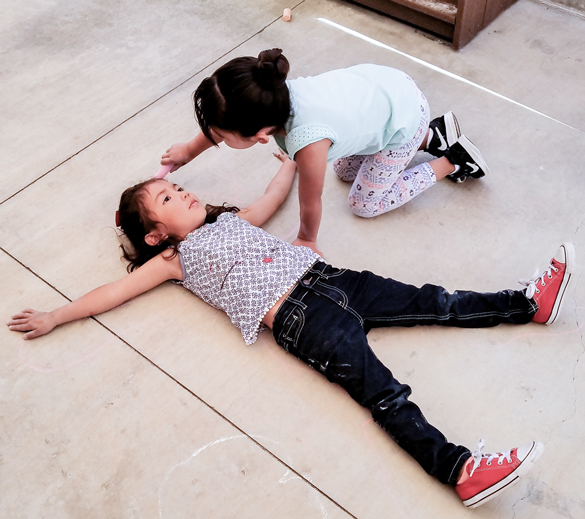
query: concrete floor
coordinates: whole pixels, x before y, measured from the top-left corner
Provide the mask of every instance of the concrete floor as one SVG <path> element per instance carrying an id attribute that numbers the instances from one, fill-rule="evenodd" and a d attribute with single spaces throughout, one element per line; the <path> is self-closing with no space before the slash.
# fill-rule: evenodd
<path id="1" fill-rule="evenodd" d="M 292 24 L 281 21 L 284 0 L 112 1 L 6 0 L 1 20 L 0 155 L 5 170 L 0 179 L 0 308 L 5 320 L 25 306 L 48 310 L 125 274 L 114 229 L 114 213 L 122 190 L 157 171 L 159 157 L 170 144 L 190 138 L 198 131 L 189 97 L 201 80 L 230 58 L 278 46 L 283 48 L 292 65 L 290 78 L 368 61 L 402 68 L 414 78 L 429 99 L 433 117 L 453 109 L 466 133 L 481 149 L 493 172 L 484 179 L 459 185 L 444 181 L 400 210 L 369 221 L 353 217 L 344 202 L 349 187 L 328 173 L 319 245 L 329 261 L 339 266 L 371 270 L 406 282 L 485 291 L 518 287 L 517 279 L 530 277 L 537 266 L 544 268 L 561 241 L 574 241 L 579 267 L 584 256 L 585 67 L 585 20 L 528 0 L 520 0 L 460 52 L 420 31 L 352 4 L 334 0 L 305 0 L 294 6 Z M 372 331 L 371 346 L 400 380 L 413 386 L 413 399 L 450 440 L 474 448 L 479 438 L 486 438 L 488 451 L 503 450 L 536 438 L 546 444 L 544 456 L 527 478 L 502 496 L 471 512 L 464 508 L 453 491 L 432 479 L 393 443 L 345 393 L 280 349 L 267 332 L 248 348 L 225 316 L 170 282 L 106 314 L 64 326 L 37 341 L 23 342 L 20 334 L 0 327 L 0 518 L 36 518 L 235 518 L 326 519 L 349 518 L 585 518 L 584 357 L 585 291 L 578 271 L 557 324 L 477 330 L 427 328 Z M 171 177 L 208 201 L 247 204 L 260 194 L 278 166 L 271 144 L 240 152 L 225 148 L 209 151 Z M 290 241 L 298 224 L 298 201 L 293 193 L 266 229 Z"/>

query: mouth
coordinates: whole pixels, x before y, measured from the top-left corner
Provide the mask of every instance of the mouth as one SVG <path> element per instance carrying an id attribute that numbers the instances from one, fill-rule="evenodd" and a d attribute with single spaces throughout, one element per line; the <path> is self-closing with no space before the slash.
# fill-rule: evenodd
<path id="1" fill-rule="evenodd" d="M 190 204 L 189 205 L 189 209 L 190 209 L 197 203 L 196 200 L 191 200 Z"/>

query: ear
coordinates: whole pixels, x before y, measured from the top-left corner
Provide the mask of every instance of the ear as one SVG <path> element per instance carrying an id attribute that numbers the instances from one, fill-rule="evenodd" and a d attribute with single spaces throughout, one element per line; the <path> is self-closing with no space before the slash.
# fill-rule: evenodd
<path id="1" fill-rule="evenodd" d="M 145 242 L 150 246 L 156 246 L 160 244 L 160 243 L 168 238 L 168 235 L 161 232 L 155 229 L 147 234 L 145 237 Z"/>
<path id="2" fill-rule="evenodd" d="M 255 137 L 259 143 L 264 144 L 266 144 L 270 142 L 271 131 L 272 132 L 274 128 L 272 127 L 265 127 L 267 128 L 263 128 L 255 134 Z"/>

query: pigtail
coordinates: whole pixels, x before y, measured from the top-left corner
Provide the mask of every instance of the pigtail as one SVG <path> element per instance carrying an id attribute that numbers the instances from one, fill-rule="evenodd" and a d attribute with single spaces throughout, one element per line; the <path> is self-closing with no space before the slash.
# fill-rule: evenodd
<path id="1" fill-rule="evenodd" d="M 227 212 L 232 213 L 236 213 L 240 211 L 239 207 L 234 206 L 224 203 L 223 205 L 217 206 L 209 204 L 206 205 L 205 208 L 207 214 L 205 220 L 205 224 L 215 223 L 218 216 L 222 214 Z"/>

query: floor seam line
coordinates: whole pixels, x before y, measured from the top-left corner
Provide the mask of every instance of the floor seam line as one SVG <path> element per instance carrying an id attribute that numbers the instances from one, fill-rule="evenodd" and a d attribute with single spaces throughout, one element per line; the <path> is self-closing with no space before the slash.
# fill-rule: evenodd
<path id="1" fill-rule="evenodd" d="M 102 322 L 95 316 L 88 316 L 91 319 L 141 357 L 169 379 L 175 383 L 214 413 L 268 454 L 275 460 L 288 469 L 325 498 L 354 519 L 358 519 L 357 517 L 313 483 L 295 469 L 250 435 L 210 404 L 203 399 L 177 379 L 133 346 L 114 331 Z M 50 283 L 7 251 L 1 246 L 0 250 L 44 283 L 66 299 L 67 301 L 72 302 L 72 300 Z"/>
<path id="2" fill-rule="evenodd" d="M 213 65 L 230 53 L 243 45 L 261 33 L 280 19 L 279 17 L 266 25 L 262 28 L 244 40 L 227 51 L 216 59 L 212 61 L 166 92 L 147 104 L 137 111 L 88 144 L 77 151 L 20 189 L 0 202 L 1 205 L 13 198 L 55 170 L 95 144 L 106 137 L 117 129 L 145 111 L 176 90 L 190 81 L 206 69 Z M 302 0 L 298 5 L 306 0 Z"/>

